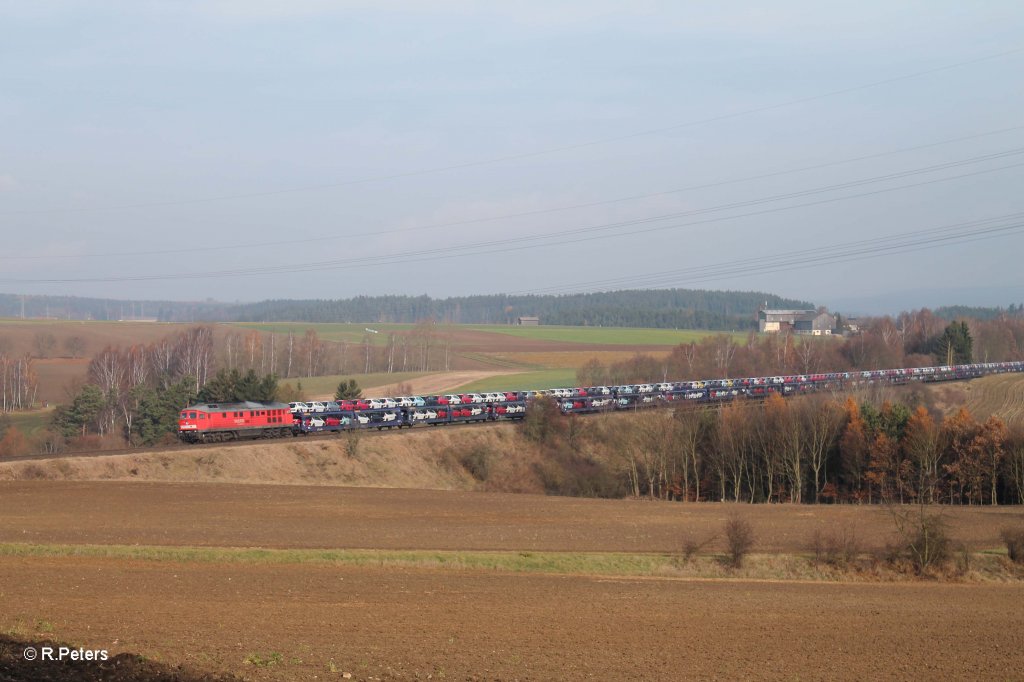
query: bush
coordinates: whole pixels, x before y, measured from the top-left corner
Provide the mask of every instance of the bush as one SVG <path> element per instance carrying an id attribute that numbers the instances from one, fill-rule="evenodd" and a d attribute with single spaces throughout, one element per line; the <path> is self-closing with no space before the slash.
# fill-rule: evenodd
<path id="1" fill-rule="evenodd" d="M 727 548 L 730 564 L 733 568 L 741 568 L 744 559 L 754 544 L 754 534 L 752 526 L 748 521 L 734 516 L 725 523 L 725 532 L 727 543 Z"/>
<path id="2" fill-rule="evenodd" d="M 29 454 L 28 440 L 17 427 L 11 427 L 7 429 L 0 441 L 0 458 Z"/>
<path id="3" fill-rule="evenodd" d="M 482 482 L 486 481 L 490 473 L 491 459 L 490 453 L 486 447 L 482 445 L 476 445 L 468 451 L 462 454 L 459 458 L 461 465 L 478 481 Z"/>
<path id="4" fill-rule="evenodd" d="M 861 553 L 861 548 L 854 529 L 846 525 L 832 532 L 827 533 L 819 529 L 815 533 L 812 539 L 812 546 L 816 563 L 824 563 L 839 568 L 844 569 L 854 562 Z"/>
<path id="5" fill-rule="evenodd" d="M 1009 559 L 1015 563 L 1024 563 L 1024 528 L 1014 528 L 1006 527 L 1001 530 L 1000 535 L 1007 548 Z"/>
<path id="6" fill-rule="evenodd" d="M 683 539 L 682 548 L 682 556 L 684 563 L 689 563 L 699 553 L 706 547 L 716 540 L 717 535 L 711 535 L 701 541 L 696 537 L 692 535 L 685 535 Z"/>
<path id="7" fill-rule="evenodd" d="M 359 447 L 361 436 L 359 430 L 351 430 L 346 433 L 345 449 L 347 457 L 354 459 L 358 459 L 359 451 Z"/>
<path id="8" fill-rule="evenodd" d="M 921 574 L 948 562 L 952 555 L 953 543 L 948 531 L 948 526 L 940 511 L 932 511 L 926 504 L 920 504 L 917 511 L 891 510 L 898 535 L 898 553 L 909 560 L 916 573 Z"/>

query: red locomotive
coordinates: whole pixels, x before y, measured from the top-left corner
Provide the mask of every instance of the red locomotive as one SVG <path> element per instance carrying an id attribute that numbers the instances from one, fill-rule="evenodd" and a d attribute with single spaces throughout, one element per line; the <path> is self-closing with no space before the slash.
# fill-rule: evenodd
<path id="1" fill-rule="evenodd" d="M 182 439 L 191 442 L 217 442 L 253 438 L 273 438 L 292 435 L 293 427 L 293 415 L 286 404 L 278 403 L 244 402 L 240 403 L 209 403 L 193 405 L 181 411 L 179 417 L 179 433 Z"/>

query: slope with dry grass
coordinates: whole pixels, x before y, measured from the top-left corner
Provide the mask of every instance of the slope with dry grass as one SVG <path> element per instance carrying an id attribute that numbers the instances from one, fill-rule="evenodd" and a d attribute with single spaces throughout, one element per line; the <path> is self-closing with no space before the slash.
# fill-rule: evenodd
<path id="1" fill-rule="evenodd" d="M 991 376 L 964 382 L 928 385 L 926 389 L 935 406 L 946 414 L 954 413 L 962 407 L 966 407 L 976 419 L 982 421 L 993 415 L 1003 420 L 1009 427 L 1024 428 L 1024 376 L 1017 374 L 1004 374 Z"/>

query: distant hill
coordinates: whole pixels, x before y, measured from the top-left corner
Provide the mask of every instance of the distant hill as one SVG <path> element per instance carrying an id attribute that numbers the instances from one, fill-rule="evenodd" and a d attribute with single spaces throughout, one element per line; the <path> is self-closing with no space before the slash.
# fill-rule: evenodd
<path id="1" fill-rule="evenodd" d="M 339 300 L 275 300 L 244 304 L 205 302 L 132 301 L 52 296 L 24 296 L 0 293 L 0 317 L 36 317 L 109 320 L 150 318 L 168 322 L 229 321 L 264 322 L 276 321 L 369 323 L 374 322 L 410 323 L 429 318 L 444 322 L 462 324 L 511 324 L 520 316 L 538 316 L 542 324 L 697 329 L 754 329 L 758 307 L 766 304 L 774 308 L 814 308 L 811 303 L 760 292 L 750 292 L 669 289 L 665 290 L 630 290 L 584 294 L 511 296 L 502 294 L 445 298 L 441 299 L 427 296 L 364 296 Z"/>
<path id="2" fill-rule="evenodd" d="M 520 316 L 537 316 L 544 325 L 608 326 L 699 329 L 755 329 L 757 308 L 767 302 L 770 307 L 790 307 L 813 308 L 812 304 L 760 292 L 735 292 L 671 289 L 667 290 L 629 290 L 588 294 L 529 296 L 490 295 L 435 299 L 427 296 L 415 297 L 398 296 L 360 297 L 345 300 L 299 301 L 270 301 L 242 306 L 232 311 L 242 321 L 377 322 L 413 322 L 427 318 L 458 324 L 511 324 Z"/>
<path id="3" fill-rule="evenodd" d="M 966 318 L 981 320 L 990 320 L 1000 318 L 1004 316 L 1011 317 L 1017 317 L 1024 316 L 1024 304 L 1011 304 L 1007 308 L 999 307 L 964 306 L 963 305 L 938 307 L 934 311 L 936 316 L 949 321 Z"/>

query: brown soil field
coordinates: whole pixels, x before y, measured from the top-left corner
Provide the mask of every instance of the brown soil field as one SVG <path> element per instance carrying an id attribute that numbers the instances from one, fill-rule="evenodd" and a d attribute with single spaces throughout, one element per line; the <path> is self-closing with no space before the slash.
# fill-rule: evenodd
<path id="1" fill-rule="evenodd" d="M 659 553 L 679 553 L 685 535 L 705 538 L 720 533 L 725 520 L 735 516 L 748 520 L 754 528 L 757 553 L 799 553 L 808 551 L 814 531 L 852 528 L 866 549 L 882 547 L 892 536 L 892 518 L 884 508 L 851 505 L 823 506 L 760 505 L 607 500 L 457 491 L 296 486 L 120 482 L 17 481 L 0 483 L 0 542 L 48 544 L 92 544 L 288 548 L 334 548 L 545 551 Z M 958 507 L 945 510 L 952 536 L 974 550 L 1000 547 L 999 531 L 1004 526 L 1024 523 L 1024 509 L 1017 507 Z"/>
<path id="2" fill-rule="evenodd" d="M 69 394 L 76 383 L 84 382 L 87 375 L 89 359 L 52 358 L 35 360 L 35 368 L 39 379 L 37 397 L 37 402 L 53 404 L 70 402 Z"/>
<path id="3" fill-rule="evenodd" d="M 85 381 L 90 358 L 107 346 L 124 347 L 134 344 L 148 344 L 188 329 L 196 325 L 169 323 L 137 322 L 120 322 L 2 319 L 0 323 L 0 346 L 5 347 L 10 355 L 35 354 L 33 340 L 37 333 L 51 333 L 58 343 L 47 358 L 36 358 L 35 365 L 39 380 L 37 402 L 68 402 L 68 390 L 77 383 Z M 76 335 L 84 340 L 83 358 L 67 357 L 66 340 Z M 218 343 L 227 329 L 222 325 L 212 325 Z"/>
<path id="4" fill-rule="evenodd" d="M 46 638 L 153 662 L 165 668 L 261 680 L 363 679 L 846 679 L 1021 679 L 1024 668 L 1024 583 L 814 582 L 799 580 L 700 579 L 666 575 L 618 577 L 406 565 L 208 560 L 144 559 L 85 556 L 22 556 L 0 553 L 0 631 L 21 641 Z M 0 542 L 22 544 L 463 550 L 678 553 L 684 533 L 707 537 L 736 515 L 754 524 L 758 553 L 804 552 L 815 529 L 853 528 L 867 547 L 886 540 L 892 525 L 886 511 L 875 507 L 705 504 L 582 499 L 456 491 L 207 483 L 12 481 L 0 483 Z M 945 511 L 954 535 L 976 549 L 998 546 L 1001 526 L 1024 521 L 1021 508 L 956 508 Z M 6 679 L 76 679 L 35 676 L 16 666 Z"/>
<path id="5" fill-rule="evenodd" d="M 90 357 L 108 345 L 123 346 L 139 343 L 146 344 L 191 328 L 196 325 L 172 323 L 134 322 L 129 321 L 121 322 L 41 320 L 2 319 L 0 323 L 0 337 L 10 344 L 10 353 L 15 354 L 34 352 L 33 339 L 39 332 L 52 334 L 58 343 L 50 355 L 58 358 L 67 355 L 64 344 L 69 337 L 78 336 L 84 340 L 84 357 Z M 215 324 L 216 330 L 224 328 Z"/>
<path id="6" fill-rule="evenodd" d="M 54 637 L 88 648 L 131 653 L 151 659 L 258 680 L 386 679 L 540 680 L 567 679 L 1021 679 L 1024 669 L 1024 587 L 1017 585 L 902 584 L 842 584 L 614 578 L 310 565 L 210 564 L 74 558 L 0 558 L 0 585 L 4 585 L 2 627 L 24 632 L 46 623 Z"/>

